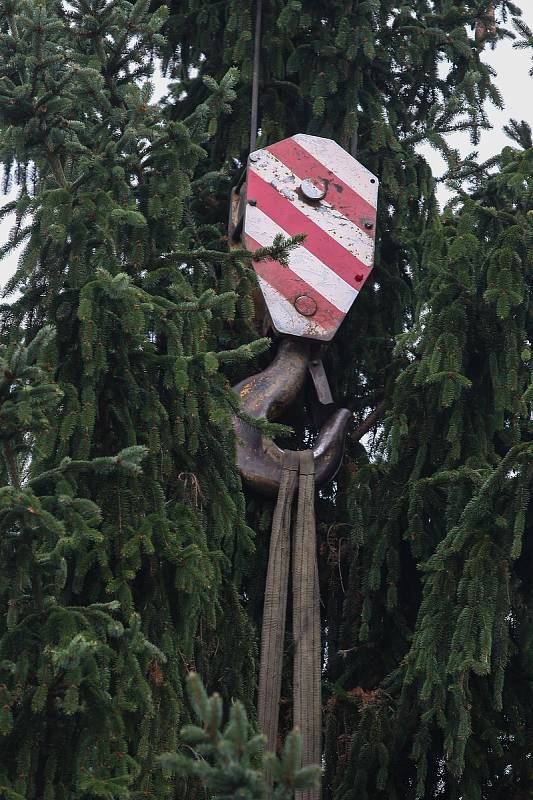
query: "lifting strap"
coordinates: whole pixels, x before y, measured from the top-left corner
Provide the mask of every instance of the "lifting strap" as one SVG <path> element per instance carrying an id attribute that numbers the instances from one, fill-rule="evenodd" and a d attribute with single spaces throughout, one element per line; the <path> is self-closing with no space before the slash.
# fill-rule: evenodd
<path id="1" fill-rule="evenodd" d="M 293 687 L 293 722 L 300 730 L 302 738 L 302 766 L 321 763 L 321 634 L 314 503 L 315 484 L 313 451 L 285 451 L 279 492 L 273 519 L 265 593 L 261 645 L 258 703 L 258 719 L 260 730 L 267 736 L 267 749 L 276 752 L 277 742 L 289 575 L 292 508 L 297 485 L 299 487 L 292 553 L 293 636 L 294 642 Z M 314 790 L 295 793 L 298 800 L 319 800 L 320 791 Z"/>
<path id="2" fill-rule="evenodd" d="M 297 517 L 295 529 L 293 560 L 293 617 L 294 663 L 293 681 L 294 725 L 300 729 L 302 737 L 302 766 L 321 765 L 321 729 L 322 725 L 321 702 L 321 637 L 318 572 L 316 553 L 316 540 L 314 498 L 314 456 L 311 450 L 300 452 L 300 474 Z M 296 792 L 296 797 L 302 800 L 318 800 L 319 790 Z"/>
<path id="3" fill-rule="evenodd" d="M 285 451 L 278 497 L 273 519 L 263 611 L 258 699 L 258 720 L 260 729 L 267 738 L 267 750 L 274 752 L 277 748 L 277 740 L 282 671 L 282 664 L 289 575 L 291 512 L 295 491 L 298 481 L 298 453 L 291 451 Z"/>

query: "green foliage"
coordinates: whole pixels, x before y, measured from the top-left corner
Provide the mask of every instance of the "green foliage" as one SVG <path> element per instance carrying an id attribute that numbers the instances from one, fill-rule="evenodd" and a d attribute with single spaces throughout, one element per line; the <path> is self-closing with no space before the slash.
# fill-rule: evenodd
<path id="1" fill-rule="evenodd" d="M 477 171 L 471 194 L 454 200 L 424 236 L 424 254 L 417 278 L 418 308 L 414 329 L 398 336 L 396 352 L 407 360 L 395 383 L 375 462 L 362 470 L 351 502 L 363 507 L 355 589 L 361 592 L 361 622 L 345 624 L 343 645 L 347 654 L 337 686 L 346 688 L 370 666 L 358 648 L 371 646 L 383 651 L 383 688 L 391 699 L 385 725 L 382 701 L 378 696 L 355 713 L 344 700 L 342 716 L 355 726 L 349 770 L 338 786 L 339 797 L 351 797 L 352 781 L 357 780 L 363 797 L 401 797 L 401 778 L 408 756 L 417 764 L 416 797 L 437 797 L 439 780 L 452 797 L 496 797 L 509 786 L 531 787 L 530 773 L 522 767 L 522 753 L 530 748 L 531 668 L 521 655 L 528 649 L 531 603 L 528 575 L 530 564 L 531 498 L 533 451 L 530 398 L 531 372 L 529 353 L 532 332 L 530 276 L 533 230 L 531 216 L 533 150 L 504 149 L 496 167 Z M 387 780 L 381 784 L 371 767 L 369 742 L 387 751 Z M 350 652 L 348 645 L 355 637 L 364 643 Z M 386 642 L 393 635 L 397 656 Z"/>
<path id="2" fill-rule="evenodd" d="M 8 479 L 0 489 L 0 588 L 8 609 L 0 642 L 1 693 L 3 710 L 0 724 L 2 740 L 3 790 L 7 797 L 53 796 L 57 775 L 78 782 L 72 771 L 76 744 L 83 755 L 84 771 L 98 773 L 102 768 L 94 745 L 105 731 L 115 739 L 124 731 L 119 711 L 139 702 L 137 691 L 143 660 L 154 659 L 164 664 L 166 658 L 142 633 L 138 614 L 122 615 L 119 601 L 77 603 L 66 589 L 70 560 L 78 555 L 83 542 L 102 543 L 100 508 L 90 499 L 78 493 L 85 476 L 100 475 L 110 479 L 140 475 L 147 449 L 139 446 L 127 448 L 114 457 L 100 457 L 90 461 L 65 458 L 54 469 L 39 471 L 27 463 L 28 454 L 38 453 L 31 445 L 39 434 L 48 431 L 62 393 L 50 377 L 50 366 L 42 362 L 52 339 L 52 330 L 44 327 L 29 345 L 1 345 L 0 436 Z M 97 780 L 102 786 L 115 783 L 125 789 L 132 783 L 132 771 L 138 770 L 133 761 L 114 778 Z M 121 703 L 114 695 L 116 673 L 120 658 L 128 667 L 121 680 Z M 33 766 L 45 742 L 46 746 L 41 789 Z M 10 777 L 10 766 L 18 771 Z M 59 750 L 65 760 L 59 764 Z M 83 732 L 78 728 L 83 718 Z"/>
<path id="3" fill-rule="evenodd" d="M 289 734 L 280 758 L 270 753 L 264 755 L 265 737 L 253 732 L 243 705 L 237 701 L 231 707 L 228 722 L 223 726 L 223 700 L 217 693 L 209 698 L 198 674 L 191 673 L 188 678 L 188 693 L 190 701 L 200 725 L 188 725 L 181 729 L 181 738 L 185 746 L 190 746 L 181 753 L 164 753 L 159 760 L 164 770 L 183 775 L 192 775 L 204 785 L 210 796 L 219 800 L 232 800 L 237 797 L 246 800 L 261 800 L 265 795 L 267 782 L 271 781 L 271 800 L 292 800 L 294 792 L 314 788 L 321 772 L 319 767 L 300 767 L 301 751 L 300 736 L 296 730 Z"/>
<path id="4" fill-rule="evenodd" d="M 228 386 L 267 363 L 270 340 L 252 326 L 254 282 L 247 252 L 226 250 L 227 194 L 247 154 L 254 6 L 241 0 L 172 2 L 113 0 L 10 0 L 0 5 L 0 162 L 18 197 L 1 210 L 17 217 L 1 257 L 21 247 L 17 271 L 6 290 L 19 293 L 1 308 L 0 331 L 0 591 L 6 614 L 0 625 L 0 790 L 9 800 L 73 800 L 202 797 L 201 779 L 211 793 L 260 797 L 265 781 L 251 723 L 271 504 L 243 494 L 234 463 L 235 441 L 231 421 L 238 402 Z M 447 133 L 469 129 L 474 144 L 486 122 L 486 103 L 501 103 L 473 30 L 488 19 L 488 5 L 477 0 L 276 1 L 264 4 L 259 145 L 302 131 L 334 137 L 381 178 L 375 270 L 326 357 L 336 399 L 355 415 L 342 471 L 317 500 L 324 650 L 325 751 L 324 800 L 484 799 L 531 794 L 533 638 L 531 466 L 532 461 L 531 130 L 520 120 L 506 126 L 514 145 L 484 166 L 460 156 L 445 142 Z M 281 758 L 266 761 L 280 798 L 311 776 L 297 771 L 299 738 L 290 735 Z M 417 147 L 426 142 L 443 152 L 456 198 L 439 214 L 432 173 Z M 307 394 L 287 418 L 293 447 L 309 446 L 315 435 Z M 520 48 L 532 44 L 514 3 L 495 1 L 496 43 L 514 21 Z M 159 54 L 172 80 L 167 98 L 154 104 L 150 79 Z M 255 258 L 285 260 L 294 238 L 257 252 Z M 183 695 L 183 678 L 193 668 L 203 677 L 205 693 L 193 679 L 192 703 Z M 291 730 L 290 703 L 282 703 L 281 734 Z M 259 423 L 268 436 L 289 430 Z M 285 674 L 282 693 L 290 702 L 291 678 Z M 228 724 L 222 712 L 235 697 Z M 189 726 L 195 707 L 201 725 Z"/>
<path id="5" fill-rule="evenodd" d="M 323 491 L 318 504 L 326 670 L 325 797 L 337 799 L 438 797 L 498 798 L 510 790 L 531 792 L 531 779 L 524 760 L 531 751 L 529 672 L 522 654 L 528 646 L 532 603 L 526 578 L 531 568 L 528 534 L 530 530 L 531 390 L 531 133 L 526 123 L 512 120 L 507 129 L 515 145 L 482 167 L 474 154 L 464 159 L 446 142 L 446 133 L 468 129 L 474 145 L 487 122 L 486 103 L 502 103 L 474 34 L 476 25 L 491 22 L 487 3 L 376 0 L 356 3 L 303 1 L 264 3 L 259 112 L 260 146 L 301 131 L 336 139 L 380 177 L 376 264 L 372 281 L 359 296 L 326 356 L 336 400 L 353 411 L 358 426 L 374 411 L 374 423 L 363 448 L 358 427 L 349 435 L 344 466 L 331 493 Z M 172 115 L 180 119 L 203 97 L 202 74 L 222 75 L 230 64 L 238 64 L 242 78 L 234 113 L 219 125 L 205 168 L 221 198 L 245 157 L 248 144 L 254 7 L 236 0 L 225 2 L 171 2 L 164 55 L 177 87 Z M 417 147 L 425 142 L 440 150 L 448 165 L 447 181 L 458 197 L 441 215 L 436 207 L 434 178 Z M 511 34 L 506 24 L 516 25 L 518 47 L 530 47 L 530 33 L 519 19 L 519 3 L 496 2 L 494 42 Z M 261 544 L 247 586 L 248 609 L 259 624 L 266 552 Z M 293 446 L 308 446 L 315 430 L 300 408 L 286 420 L 294 427 Z M 200 181 L 195 211 L 211 222 L 223 219 L 222 201 L 209 201 Z M 250 497 L 249 512 L 257 528 L 268 536 L 270 509 Z M 284 676 L 285 693 L 290 698 L 290 676 Z"/>
<path id="6" fill-rule="evenodd" d="M 15 0 L 0 7 L 0 159 L 5 167 L 6 186 L 17 185 L 17 198 L 2 210 L 17 217 L 2 256 L 21 246 L 18 268 L 5 291 L 20 290 L 18 298 L 2 307 L 1 347 L 6 366 L 0 395 L 3 460 L 0 489 L 2 556 L 0 591 L 8 613 L 0 629 L 1 668 L 4 691 L 0 746 L 3 791 L 46 800 L 175 796 L 182 789 L 158 768 L 154 757 L 175 745 L 179 723 L 189 715 L 182 693 L 182 678 L 195 662 L 210 681 L 210 653 L 230 654 L 234 662 L 224 671 L 224 690 L 252 706 L 255 647 L 239 595 L 240 574 L 254 547 L 234 462 L 235 441 L 231 422 L 235 399 L 218 364 L 237 370 L 269 345 L 256 337 L 245 315 L 251 283 L 248 253 L 227 254 L 222 231 L 196 223 L 189 210 L 193 179 L 218 116 L 227 113 L 235 96 L 236 70 L 207 83 L 210 92 L 187 118 L 171 121 L 151 99 L 154 48 L 163 46 L 164 10 L 150 11 L 146 2 Z M 218 626 L 229 612 L 236 626 L 224 635 Z M 241 334 L 237 346 L 228 334 L 233 328 Z"/>

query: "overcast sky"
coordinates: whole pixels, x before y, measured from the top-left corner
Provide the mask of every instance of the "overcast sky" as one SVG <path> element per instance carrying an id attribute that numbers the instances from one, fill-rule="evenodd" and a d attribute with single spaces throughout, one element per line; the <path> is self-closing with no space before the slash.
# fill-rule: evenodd
<path id="1" fill-rule="evenodd" d="M 480 159 L 484 160 L 497 153 L 509 142 L 502 129 L 510 118 L 524 119 L 533 125 L 533 78 L 528 75 L 532 62 L 530 50 L 521 50 L 513 49 L 511 40 L 507 40 L 497 45 L 494 51 L 489 48 L 484 52 L 484 60 L 491 64 L 497 72 L 496 83 L 503 97 L 505 105 L 503 111 L 490 106 L 487 110 L 493 128 L 483 133 L 480 145 L 477 148 Z M 461 133 L 449 136 L 450 144 L 460 150 L 461 154 L 465 155 L 474 149 L 467 135 Z M 429 147 L 423 147 L 422 150 L 428 159 L 436 175 L 443 174 L 444 163 L 439 154 Z M 11 276 L 16 265 L 16 257 L 11 256 L 0 263 L 0 287 Z M 533 29 L 533 0 L 514 0 L 523 7 L 523 20 Z M 0 244 L 6 243 L 12 220 L 3 220 L 0 224 Z M 156 89 L 158 96 L 164 91 L 164 82 L 159 80 Z M 11 200 L 10 196 L 0 195 L 0 206 Z M 446 190 L 442 189 L 439 193 L 441 200 L 445 200 L 447 196 Z"/>

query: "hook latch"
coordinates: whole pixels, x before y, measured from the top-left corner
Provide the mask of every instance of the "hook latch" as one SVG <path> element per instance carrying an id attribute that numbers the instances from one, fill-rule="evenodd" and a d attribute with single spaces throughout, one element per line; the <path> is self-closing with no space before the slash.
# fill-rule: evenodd
<path id="1" fill-rule="evenodd" d="M 309 363 L 309 370 L 315 389 L 319 403 L 326 406 L 333 404 L 333 399 L 329 383 L 322 359 L 318 358 L 313 358 Z"/>

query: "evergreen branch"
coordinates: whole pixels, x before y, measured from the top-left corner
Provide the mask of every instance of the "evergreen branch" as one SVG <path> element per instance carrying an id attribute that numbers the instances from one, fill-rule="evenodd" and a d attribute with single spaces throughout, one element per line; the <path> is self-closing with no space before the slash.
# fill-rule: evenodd
<path id="1" fill-rule="evenodd" d="M 31 550 L 30 559 L 30 579 L 33 599 L 37 613 L 42 614 L 45 609 L 44 595 L 41 576 L 38 570 L 34 552 Z M 13 450 L 11 441 L 8 439 L 3 441 L 3 449 L 8 471 L 12 485 L 17 490 L 21 491 L 21 484 L 18 467 L 15 454 Z"/>
<path id="2" fill-rule="evenodd" d="M 496 487 L 500 484 L 503 477 L 521 458 L 533 459 L 533 442 L 524 442 L 515 445 L 511 448 L 499 464 L 483 482 L 478 490 L 466 505 L 457 524 L 451 528 L 444 540 L 439 544 L 434 554 L 422 568 L 424 572 L 430 570 L 440 563 L 445 554 L 458 554 L 462 545 L 463 537 L 469 525 L 475 525 L 480 508 L 486 510 L 489 506 L 489 498 Z"/>
<path id="3" fill-rule="evenodd" d="M 187 680 L 187 689 L 190 702 L 200 725 L 188 725 L 181 729 L 181 737 L 184 743 L 194 747 L 193 754 L 186 750 L 182 753 L 165 753 L 159 757 L 160 764 L 165 769 L 179 775 L 193 775 L 200 780 L 213 798 L 225 800 L 239 796 L 246 797 L 250 800 L 263 800 L 269 772 L 273 777 L 272 800 L 292 800 L 295 790 L 303 791 L 317 786 L 321 768 L 317 766 L 300 767 L 301 749 L 299 732 L 294 731 L 287 737 L 281 759 L 270 753 L 264 756 L 264 764 L 261 766 L 261 755 L 264 749 L 265 737 L 257 734 L 252 730 L 243 706 L 237 701 L 231 706 L 228 723 L 223 726 L 223 707 L 221 697 L 216 693 L 209 698 L 198 674 L 190 673 Z"/>
<path id="4" fill-rule="evenodd" d="M 273 439 L 292 435 L 295 431 L 289 426 L 272 422 L 265 418 L 257 418 L 250 415 L 242 410 L 240 404 L 240 397 L 234 392 L 230 392 L 227 398 L 227 402 L 231 410 L 237 418 L 254 429 L 258 430 L 265 436 Z"/>
<path id="5" fill-rule="evenodd" d="M 58 186 L 64 189 L 68 188 L 68 184 L 59 155 L 54 150 L 50 145 L 46 145 L 46 151 L 48 156 L 48 160 Z"/>
<path id="6" fill-rule="evenodd" d="M 281 234 L 277 234 L 274 238 L 272 245 L 258 248 L 254 251 L 247 252 L 247 257 L 258 262 L 266 260 L 271 260 L 276 261 L 284 266 L 288 267 L 288 259 L 291 252 L 305 240 L 306 234 L 302 233 L 290 237 L 286 237 Z"/>
<path id="7" fill-rule="evenodd" d="M 219 364 L 235 364 L 250 360 L 268 350 L 272 345 L 271 339 L 265 337 L 237 347 L 231 350 L 219 351 L 213 353 Z"/>
<path id="8" fill-rule="evenodd" d="M 141 462 L 147 457 L 148 449 L 143 446 L 133 446 L 122 450 L 114 457 L 98 457 L 91 459 L 74 460 L 67 457 L 63 459 L 58 467 L 43 472 L 28 481 L 28 485 L 34 487 L 46 481 L 57 481 L 66 474 L 73 472 L 94 472 L 98 474 L 107 474 L 116 470 L 123 470 L 127 473 L 136 476 L 141 472 Z"/>
<path id="9" fill-rule="evenodd" d="M 217 260 L 227 262 L 232 262 L 246 260 L 260 261 L 269 260 L 279 261 L 282 265 L 287 266 L 287 260 L 291 251 L 304 241 L 306 235 L 302 233 L 289 237 L 285 237 L 281 234 L 276 235 L 272 245 L 258 248 L 253 251 L 245 249 L 233 249 L 229 251 L 222 251 L 205 249 L 174 251 L 161 257 L 161 261 L 178 261 L 187 263 L 202 262 Z"/>
<path id="10" fill-rule="evenodd" d="M 356 429 L 348 434 L 349 439 L 355 442 L 357 442 L 367 434 L 378 422 L 382 415 L 386 405 L 385 400 L 381 400 L 375 408 Z"/>
<path id="11" fill-rule="evenodd" d="M 3 441 L 3 450 L 8 473 L 11 483 L 15 488 L 20 489 L 21 485 L 18 472 L 18 467 L 15 454 L 13 450 L 12 443 L 9 439 Z"/>

